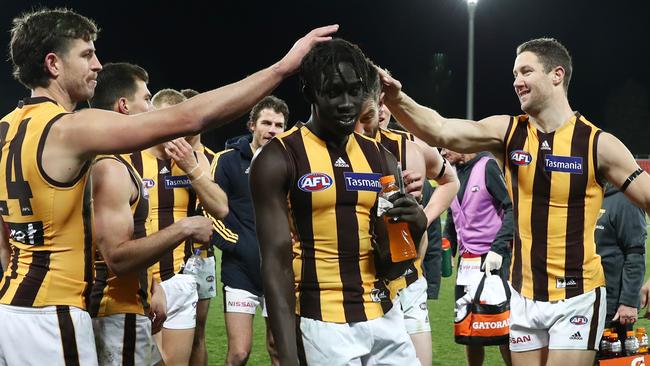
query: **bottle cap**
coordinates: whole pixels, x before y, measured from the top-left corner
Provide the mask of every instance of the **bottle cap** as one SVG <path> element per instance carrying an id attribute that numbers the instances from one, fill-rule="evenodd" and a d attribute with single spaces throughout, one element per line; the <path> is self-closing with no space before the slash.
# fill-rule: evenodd
<path id="1" fill-rule="evenodd" d="M 441 245 L 442 249 L 447 249 L 451 247 L 451 245 L 449 239 L 443 236 Z"/>
<path id="2" fill-rule="evenodd" d="M 611 339 L 615 341 L 618 340 L 618 335 L 617 333 L 612 333 L 610 336 L 613 338 Z"/>
<path id="3" fill-rule="evenodd" d="M 603 336 L 609 336 L 611 335 L 611 331 L 609 330 L 605 330 L 603 334 Z"/>
<path id="4" fill-rule="evenodd" d="M 638 327 L 636 330 L 637 333 L 645 333 L 645 328 L 643 327 Z"/>
<path id="5" fill-rule="evenodd" d="M 198 248 L 194 250 L 194 254 L 198 256 L 199 254 L 200 256 L 201 251 L 201 250 L 202 249 Z"/>
<path id="6" fill-rule="evenodd" d="M 379 180 L 382 185 L 384 185 L 395 182 L 395 177 L 392 175 L 388 175 L 380 178 Z"/>
<path id="7" fill-rule="evenodd" d="M 633 337 L 634 335 L 634 331 L 630 331 L 632 330 L 628 331 L 627 330 L 626 335 L 629 337 Z"/>

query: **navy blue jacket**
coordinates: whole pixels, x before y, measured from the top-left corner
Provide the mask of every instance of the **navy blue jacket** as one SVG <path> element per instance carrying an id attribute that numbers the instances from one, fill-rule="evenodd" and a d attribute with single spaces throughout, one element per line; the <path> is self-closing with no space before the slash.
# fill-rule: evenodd
<path id="1" fill-rule="evenodd" d="M 221 273 L 221 280 L 224 285 L 234 288 L 248 291 L 256 295 L 261 296 L 263 292 L 261 276 L 259 247 L 256 236 L 254 214 L 249 183 L 249 169 L 253 154 L 250 144 L 251 136 L 241 138 L 225 150 L 217 154 L 213 163 L 214 180 L 224 190 L 228 197 L 229 213 L 223 220 L 217 220 L 214 224 L 215 234 L 212 239 L 212 244 L 222 250 Z"/>

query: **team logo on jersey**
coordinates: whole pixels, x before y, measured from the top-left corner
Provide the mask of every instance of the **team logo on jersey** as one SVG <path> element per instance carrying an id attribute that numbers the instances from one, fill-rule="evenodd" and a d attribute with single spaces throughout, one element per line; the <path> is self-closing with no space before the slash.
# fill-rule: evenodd
<path id="1" fill-rule="evenodd" d="M 298 181 L 298 188 L 305 192 L 315 192 L 324 190 L 330 188 L 333 184 L 333 179 L 328 175 L 324 173 L 313 172 L 303 175 Z"/>
<path id="2" fill-rule="evenodd" d="M 165 176 L 164 179 L 164 183 L 165 189 L 171 189 L 180 188 L 191 187 L 191 183 L 189 177 L 184 175 L 185 176 Z"/>
<path id="3" fill-rule="evenodd" d="M 556 280 L 556 288 L 560 289 L 563 288 L 573 288 L 577 287 L 577 281 L 575 278 L 571 277 L 557 277 Z"/>
<path id="4" fill-rule="evenodd" d="M 519 166 L 526 166 L 528 165 L 532 162 L 532 158 L 531 154 L 525 151 L 521 150 L 515 150 L 510 153 L 510 159 L 513 164 Z"/>
<path id="5" fill-rule="evenodd" d="M 564 156 L 552 155 L 548 154 L 544 156 L 544 171 L 553 171 L 569 173 L 574 174 L 583 174 L 583 157 Z"/>
<path id="6" fill-rule="evenodd" d="M 27 245 L 32 245 L 37 246 L 44 245 L 44 233 L 43 224 L 40 220 L 36 222 L 18 223 L 7 222 L 9 230 L 9 238 L 17 242 Z"/>
<path id="7" fill-rule="evenodd" d="M 570 318 L 570 322 L 575 325 L 583 325 L 588 323 L 588 318 L 584 316 L 572 316 L 574 317 Z"/>
<path id="8" fill-rule="evenodd" d="M 374 302 L 381 302 L 385 300 L 389 299 L 388 293 L 388 289 L 381 289 L 373 288 L 370 293 L 371 300 Z"/>
<path id="9" fill-rule="evenodd" d="M 382 189 L 381 184 L 379 181 L 381 174 L 377 173 L 366 173 L 344 172 L 345 185 L 347 191 L 367 191 L 378 192 Z"/>
<path id="10" fill-rule="evenodd" d="M 143 184 L 145 188 L 149 189 L 154 187 L 155 185 L 155 181 L 151 179 L 145 178 L 143 180 Z"/>

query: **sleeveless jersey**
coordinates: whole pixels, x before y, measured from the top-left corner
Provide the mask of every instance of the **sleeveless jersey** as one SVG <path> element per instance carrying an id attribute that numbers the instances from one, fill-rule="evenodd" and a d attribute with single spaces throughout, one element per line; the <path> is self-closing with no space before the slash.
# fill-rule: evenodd
<path id="1" fill-rule="evenodd" d="M 137 273 L 131 273 L 118 277 L 110 270 L 97 249 L 95 261 L 95 280 L 92 291 L 89 312 L 92 317 L 101 317 L 116 314 L 137 314 L 144 315 L 144 311 L 148 306 L 148 296 L 151 279 L 147 274 L 146 269 Z M 114 159 L 124 164 L 128 171 L 131 179 L 138 189 L 138 195 L 135 201 L 131 203 L 131 212 L 133 216 L 134 226 L 133 238 L 138 239 L 146 236 L 145 226 L 149 213 L 148 191 L 139 175 L 129 163 L 119 156 L 100 156 L 95 160 Z"/>
<path id="2" fill-rule="evenodd" d="M 0 125 L 0 140 L 2 144 L 0 163 L 0 211 L 4 222 L 8 225 L 11 256 L 8 268 L 0 284 L 0 303 L 18 306 L 37 307 L 64 305 L 85 309 L 93 278 L 93 256 L 90 190 L 85 190 L 90 162 L 86 163 L 76 178 L 66 183 L 57 182 L 46 174 L 42 165 L 42 156 L 47 136 L 54 123 L 67 112 L 62 106 L 47 98 L 39 97 L 22 100 L 16 109 L 1 119 Z"/>
<path id="3" fill-rule="evenodd" d="M 376 140 L 392 154 L 394 155 L 401 164 L 403 170 L 407 169 L 406 150 L 407 141 L 414 141 L 414 136 L 410 133 L 402 131 L 387 129 L 379 129 L 376 136 Z M 409 286 L 422 276 L 422 258 L 417 258 L 406 271 L 404 276 L 391 281 L 389 286 L 393 294 L 400 290 Z"/>
<path id="4" fill-rule="evenodd" d="M 526 298 L 542 301 L 555 301 L 579 295 L 605 284 L 600 258 L 596 253 L 594 237 L 595 225 L 603 198 L 603 188 L 597 176 L 597 143 L 600 130 L 577 113 L 569 121 L 553 132 L 545 133 L 537 130 L 529 121 L 527 116 L 513 117 L 507 130 L 504 159 L 506 184 L 512 199 L 515 224 L 515 233 L 511 271 L 511 282 L 513 287 Z"/>
<path id="5" fill-rule="evenodd" d="M 387 172 L 385 157 L 374 140 L 355 133 L 350 136 L 344 148 L 337 148 L 329 146 L 306 127 L 300 127 L 286 132 L 268 143 L 280 143 L 286 152 L 288 161 L 292 164 L 293 173 L 288 194 L 289 218 L 292 231 L 296 239 L 293 249 L 293 261 L 296 289 L 296 311 L 300 316 L 328 322 L 345 323 L 364 321 L 380 317 L 391 308 L 392 304 L 390 293 L 383 282 L 377 280 L 373 251 L 373 229 L 375 221 L 377 196 L 380 189 L 379 178 Z"/>

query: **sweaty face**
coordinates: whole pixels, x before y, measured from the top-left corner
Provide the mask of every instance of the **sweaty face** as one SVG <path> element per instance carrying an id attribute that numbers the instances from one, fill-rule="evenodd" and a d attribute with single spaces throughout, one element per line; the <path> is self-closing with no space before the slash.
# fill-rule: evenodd
<path id="1" fill-rule="evenodd" d="M 284 131 L 285 121 L 284 115 L 269 108 L 264 108 L 259 114 L 258 118 L 251 126 L 251 131 L 253 135 L 253 147 L 256 149 L 266 144 L 276 135 Z"/>
<path id="2" fill-rule="evenodd" d="M 323 80 L 321 90 L 316 92 L 314 101 L 317 117 L 316 121 L 321 129 L 335 136 L 349 135 L 354 131 L 355 125 L 360 113 L 363 100 L 363 90 L 361 81 L 351 63 L 347 62 L 342 62 L 338 64 L 336 69 L 330 67 L 324 70 L 321 76 Z"/>
<path id="3" fill-rule="evenodd" d="M 514 66 L 513 73 L 515 79 L 513 85 L 516 93 L 519 99 L 522 111 L 533 115 L 542 109 L 552 93 L 553 86 L 552 77 L 553 73 L 552 69 L 548 74 L 544 70 L 544 66 L 533 52 L 524 52 L 517 56 Z"/>
<path id="4" fill-rule="evenodd" d="M 75 39 L 70 41 L 69 50 L 61 55 L 60 70 L 58 81 L 70 96 L 72 101 L 76 103 L 88 100 L 93 96 L 96 85 L 97 74 L 102 68 L 102 67 L 96 55 L 93 41 L 85 41 L 82 39 Z"/>
<path id="5" fill-rule="evenodd" d="M 374 138 L 379 127 L 379 118 L 380 112 L 378 102 L 374 98 L 370 97 L 365 100 L 362 106 L 362 110 L 360 114 L 359 120 L 358 127 L 356 131 L 363 134 L 368 137 Z"/>
<path id="6" fill-rule="evenodd" d="M 388 108 L 384 103 L 384 97 L 383 93 L 381 94 L 379 105 L 379 126 L 384 129 L 386 129 L 390 121 L 392 114 Z"/>
<path id="7" fill-rule="evenodd" d="M 127 105 L 129 109 L 129 114 L 137 114 L 147 112 L 153 109 L 151 101 L 152 96 L 145 82 L 141 80 L 136 81 L 137 88 L 132 98 L 127 98 Z"/>

